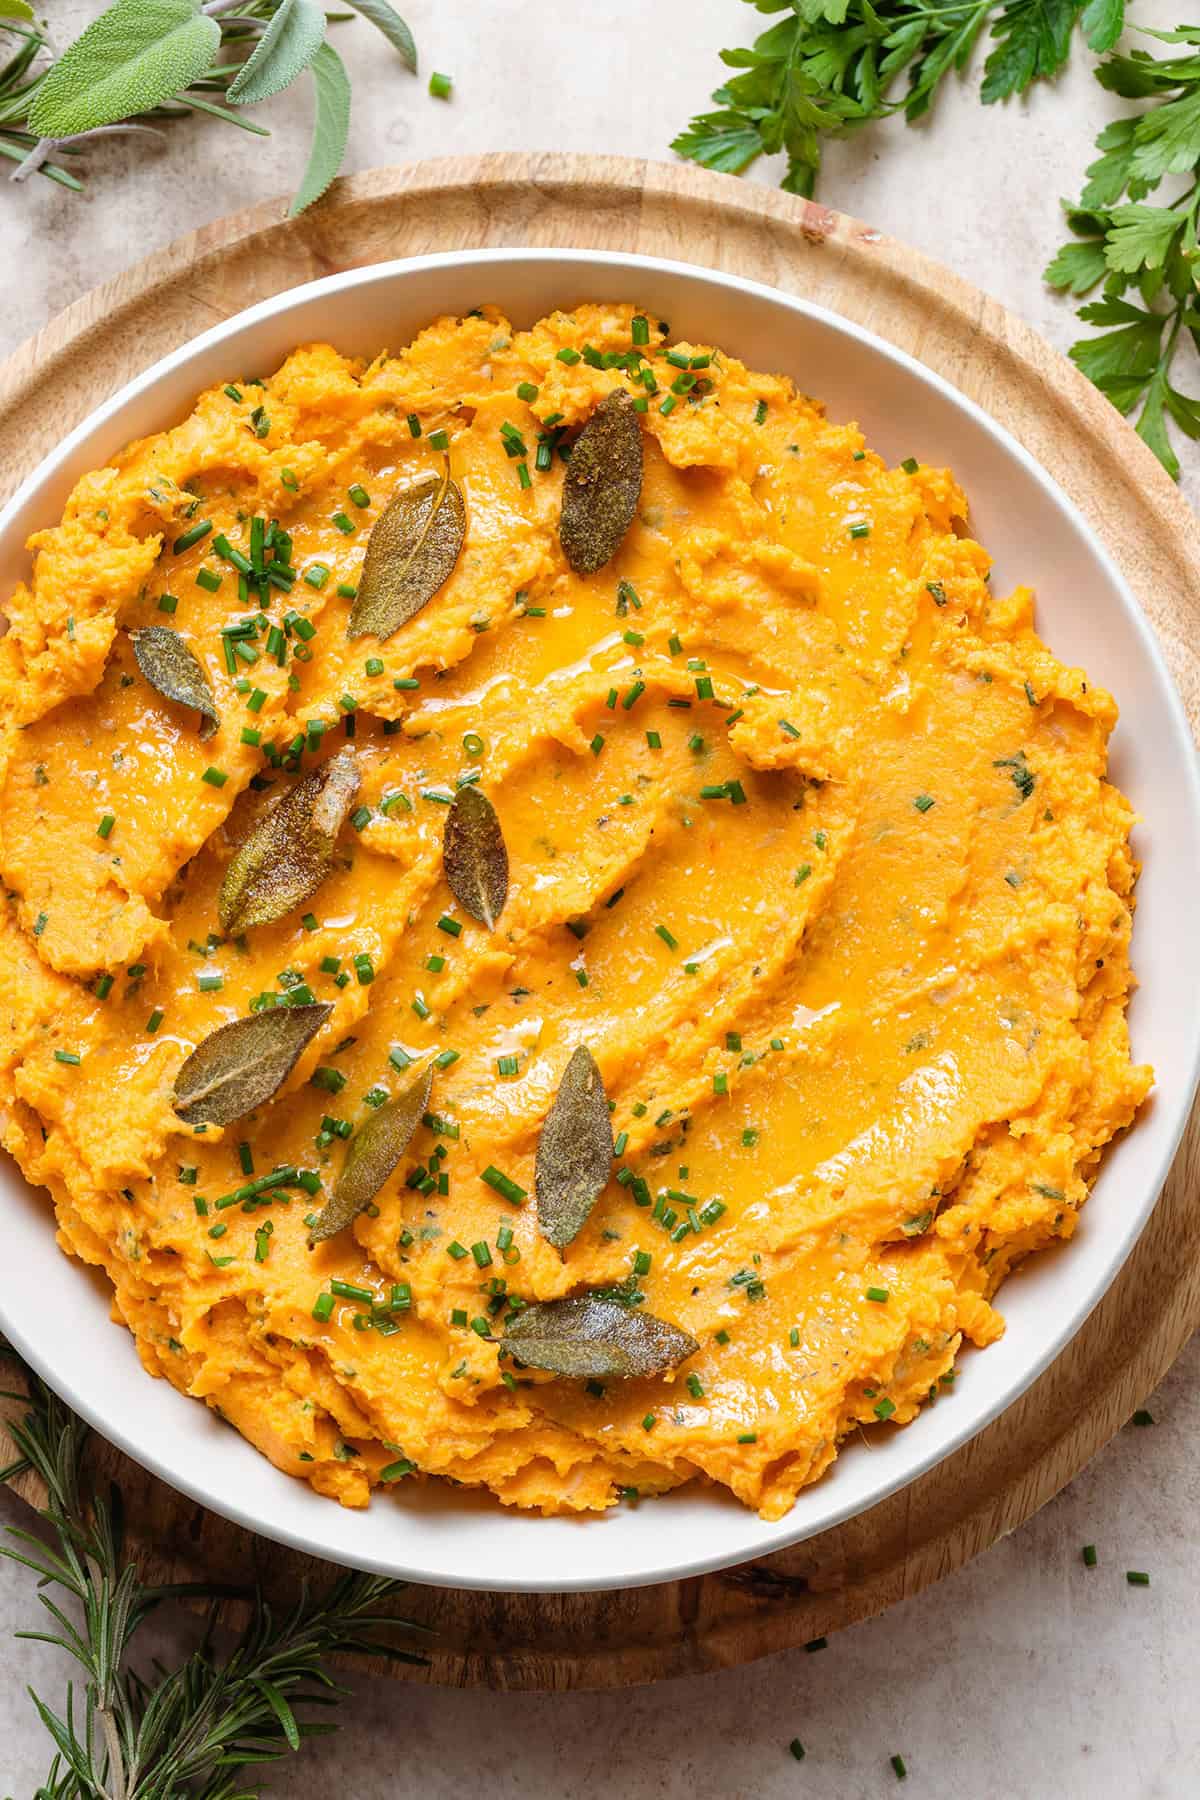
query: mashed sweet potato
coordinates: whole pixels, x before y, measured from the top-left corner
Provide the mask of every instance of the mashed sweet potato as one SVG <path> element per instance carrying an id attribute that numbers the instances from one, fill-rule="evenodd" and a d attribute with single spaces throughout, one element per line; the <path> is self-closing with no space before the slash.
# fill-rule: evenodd
<path id="1" fill-rule="evenodd" d="M 904 1424 L 950 1381 L 959 1347 L 998 1336 L 995 1289 L 1022 1256 L 1072 1231 L 1105 1144 L 1132 1120 L 1152 1075 L 1129 1060 L 1130 806 L 1104 776 L 1114 701 L 1039 641 L 1028 590 L 998 597 L 949 470 L 885 462 L 789 384 L 616 304 L 579 307 L 517 332 L 492 309 L 437 321 L 406 349 L 365 364 L 312 344 L 263 382 L 235 370 L 185 420 L 82 479 L 6 609 L 0 809 L 3 1140 L 29 1179 L 50 1189 L 64 1250 L 104 1269 L 146 1369 L 214 1407 L 278 1466 L 353 1507 L 401 1475 L 449 1477 L 545 1513 L 595 1509 L 704 1476 L 778 1518 L 857 1425 Z M 221 934 L 218 895 L 236 849 L 296 782 L 351 746 L 360 783 L 312 899 L 233 938 Z M 465 539 L 435 594 L 388 637 L 347 635 L 371 527 L 395 494 L 444 467 L 465 502 Z M 528 1366 L 503 1341 L 521 1306 L 599 1291 L 691 1334 L 695 1351 L 652 1377 L 583 1380 Z M 318 1001 L 333 1008 L 272 1100 L 222 1128 L 183 1120 L 174 1087 L 185 1058 L 224 1022 Z M 645 465 L 632 524 L 604 566 L 576 574 L 558 538 L 563 475 L 576 433 L 614 388 L 637 397 Z M 595 1055 L 616 1138 L 610 1180 L 561 1254 L 538 1227 L 534 1172 L 540 1134 L 569 1058 L 583 1044 Z M 310 1248 L 309 1233 L 365 1120 L 432 1060 L 433 1093 L 406 1155 L 350 1226 Z M 446 812 L 464 783 L 488 795 L 504 833 L 508 891 L 493 929 L 457 902 L 442 869 Z M 151 625 L 179 634 L 210 686 L 218 729 L 146 680 L 133 647 Z"/>

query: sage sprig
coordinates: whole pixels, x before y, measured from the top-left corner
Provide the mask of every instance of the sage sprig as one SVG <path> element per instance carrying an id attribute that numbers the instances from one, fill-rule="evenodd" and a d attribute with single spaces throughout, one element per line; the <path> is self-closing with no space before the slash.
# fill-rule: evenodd
<path id="1" fill-rule="evenodd" d="M 135 0 L 116 0 L 55 60 L 47 62 L 51 45 L 24 0 L 0 0 L 0 30 L 16 39 L 16 50 L 0 68 L 0 153 L 18 164 L 12 179 L 21 181 L 36 172 L 75 190 L 83 186 L 72 164 L 95 139 L 116 131 L 159 134 L 160 123 L 194 112 L 205 113 L 260 137 L 267 129 L 243 115 L 243 110 L 291 88 L 306 72 L 311 75 L 315 101 L 313 133 L 308 163 L 289 210 L 294 216 L 322 195 L 340 170 L 348 135 L 352 89 L 343 61 L 325 36 L 330 18 L 315 0 Z M 352 9 L 378 28 L 410 71 L 417 71 L 417 53 L 410 29 L 386 0 L 347 0 Z"/>

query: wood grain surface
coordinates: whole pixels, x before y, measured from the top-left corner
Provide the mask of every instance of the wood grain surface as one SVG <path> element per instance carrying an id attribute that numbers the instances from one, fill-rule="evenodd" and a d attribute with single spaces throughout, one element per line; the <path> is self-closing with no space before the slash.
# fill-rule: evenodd
<path id="1" fill-rule="evenodd" d="M 1082 375 L 1011 314 L 957 276 L 867 226 L 806 201 L 689 167 L 605 158 L 510 154 L 377 169 L 337 183 L 318 207 L 289 222 L 283 200 L 252 208 L 185 238 L 63 312 L 0 368 L 0 490 L 5 496 L 66 431 L 132 375 L 220 319 L 293 285 L 354 266 L 430 251 L 529 245 L 612 249 L 663 256 L 752 277 L 822 304 L 875 331 L 947 378 L 1010 430 L 1070 495 L 1120 566 L 1154 626 L 1195 727 L 1200 718 L 1200 541 L 1193 516 L 1149 451 Z M 1080 1470 L 1160 1378 L 1200 1320 L 1200 1209 L 1193 1204 L 1200 1136 L 1195 1115 L 1157 1208 L 1121 1275 L 1063 1355 L 1005 1415 L 926 1476 L 855 1520 L 752 1565 L 681 1582 L 617 1593 L 533 1597 L 414 1587 L 400 1609 L 436 1628 L 428 1668 L 394 1667 L 401 1679 L 528 1690 L 618 1686 L 727 1666 L 812 1640 L 916 1593 L 1022 1523 Z M 124 1487 L 133 1542 L 150 1578 L 261 1581 L 269 1591 L 292 1591 L 301 1574 L 320 1577 L 320 1566 L 232 1526 L 170 1490 L 105 1445 L 97 1460 Z"/>

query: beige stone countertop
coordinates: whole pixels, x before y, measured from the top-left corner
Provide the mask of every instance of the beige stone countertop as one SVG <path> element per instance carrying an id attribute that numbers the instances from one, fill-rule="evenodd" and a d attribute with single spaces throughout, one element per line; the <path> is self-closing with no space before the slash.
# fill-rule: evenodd
<path id="1" fill-rule="evenodd" d="M 277 1770 L 267 1788 L 378 1800 L 398 1797 L 551 1800 L 614 1792 L 629 1800 L 855 1800 L 896 1790 L 890 1755 L 904 1755 L 912 1800 L 1178 1800 L 1200 1794 L 1200 1712 L 1194 1700 L 1200 1621 L 1193 1609 L 1200 1570 L 1200 1346 L 1195 1341 L 1149 1404 L 1153 1427 L 1127 1427 L 1058 1499 L 1021 1530 L 930 1591 L 832 1639 L 823 1654 L 786 1653 L 740 1670 L 620 1693 L 538 1697 L 431 1689 L 366 1678 L 340 1710 L 343 1730 Z M 452 152 L 545 148 L 669 158 L 668 141 L 722 77 L 716 53 L 772 23 L 736 0 L 610 0 L 602 7 L 566 0 L 535 10 L 524 0 L 397 0 L 417 38 L 424 75 L 414 81 L 364 21 L 333 27 L 355 87 L 347 170 Z M 948 86 L 932 119 L 915 131 L 894 122 L 833 149 L 820 197 L 922 248 L 1004 301 L 1062 349 L 1075 337 L 1073 309 L 1044 288 L 1039 273 L 1061 237 L 1057 196 L 1078 193 L 1096 130 L 1122 106 L 1098 89 L 1081 48 L 1054 93 L 983 113 L 970 83 Z M 260 141 L 199 119 L 172 124 L 166 147 L 116 140 L 93 153 L 86 193 L 76 197 L 41 179 L 0 189 L 0 244 L 5 272 L 0 351 L 9 349 L 77 295 L 191 227 L 294 186 L 305 161 L 308 98 L 284 95 L 256 113 L 274 134 Z M 12 1630 L 40 1623 L 29 1572 L 0 1564 L 0 1792 L 27 1797 L 47 1773 L 50 1744 L 25 1692 L 27 1683 L 61 1705 L 65 1660 L 43 1645 L 13 1643 Z M 99 9 L 99 0 L 58 0 L 52 29 L 63 44 Z M 1141 22 L 1165 27 L 1190 14 L 1182 3 L 1136 0 Z M 453 100 L 441 104 L 425 92 L 429 69 L 454 75 Z M 1200 500 L 1200 450 L 1186 446 L 1184 490 Z M 1126 1568 L 1149 1570 L 1149 1588 L 1128 1586 Z M 23 1509 L 3 1495 L 0 1522 L 14 1522 Z M 1082 1544 L 1097 1544 L 1099 1566 L 1083 1567 Z M 807 1748 L 801 1764 L 787 1750 L 794 1736 Z"/>

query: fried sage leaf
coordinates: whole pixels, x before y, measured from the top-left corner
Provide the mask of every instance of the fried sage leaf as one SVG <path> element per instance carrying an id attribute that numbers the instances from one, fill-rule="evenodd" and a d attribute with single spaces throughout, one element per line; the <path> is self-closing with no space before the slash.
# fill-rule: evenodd
<path id="1" fill-rule="evenodd" d="M 526 1365 L 565 1376 L 584 1378 L 618 1378 L 655 1376 L 677 1366 L 698 1349 L 697 1341 L 681 1329 L 642 1310 L 630 1308 L 614 1300 L 588 1294 L 564 1299 L 530 1304 L 523 1308 L 505 1331 L 503 1343 Z"/>
<path id="2" fill-rule="evenodd" d="M 431 1067 L 374 1111 L 354 1135 L 334 1191 L 309 1232 L 309 1248 L 336 1235 L 367 1207 L 396 1167 L 428 1106 L 432 1083 Z"/>
<path id="3" fill-rule="evenodd" d="M 208 741 L 218 729 L 220 718 L 210 684 L 200 663 L 181 635 L 169 626 L 155 625 L 131 633 L 134 655 L 141 673 L 155 690 L 168 699 L 199 711 L 203 715 L 199 734 L 201 741 Z"/>
<path id="4" fill-rule="evenodd" d="M 509 871 L 508 856 L 499 819 L 491 801 L 473 784 L 459 790 L 446 816 L 443 838 L 443 857 L 446 880 L 457 901 L 473 917 L 492 931 L 506 903 Z"/>
<path id="5" fill-rule="evenodd" d="M 579 574 L 591 574 L 609 562 L 619 548 L 632 521 L 640 498 L 643 475 L 643 446 L 639 417 L 627 392 L 617 388 L 601 401 L 572 447 L 563 482 L 559 532 L 560 542 L 570 567 Z"/>
<path id="6" fill-rule="evenodd" d="M 272 1097 L 289 1074 L 300 1055 L 333 1010 L 330 1002 L 291 1006 L 279 1006 L 226 1023 L 202 1040 L 185 1060 L 176 1077 L 173 1099 L 176 1114 L 187 1123 L 222 1125 L 238 1120 Z"/>
<path id="7" fill-rule="evenodd" d="M 580 1044 L 571 1055 L 541 1132 L 535 1160 L 535 1185 L 538 1222 L 542 1237 L 561 1251 L 577 1237 L 612 1172 L 613 1140 L 609 1107 L 600 1071 L 589 1048 Z"/>
<path id="8" fill-rule="evenodd" d="M 467 518 L 462 493 L 450 475 L 448 462 L 441 474 L 429 476 L 396 493 L 371 528 L 357 594 L 348 622 L 348 636 L 354 638 L 369 633 L 385 641 L 425 606 L 450 576 L 461 551 Z"/>
<path id="9" fill-rule="evenodd" d="M 330 872 L 337 836 L 359 790 L 360 774 L 355 751 L 345 748 L 320 768 L 307 775 L 266 812 L 235 853 L 225 873 L 217 902 L 222 930 L 231 936 L 278 919 L 308 899 Z"/>

